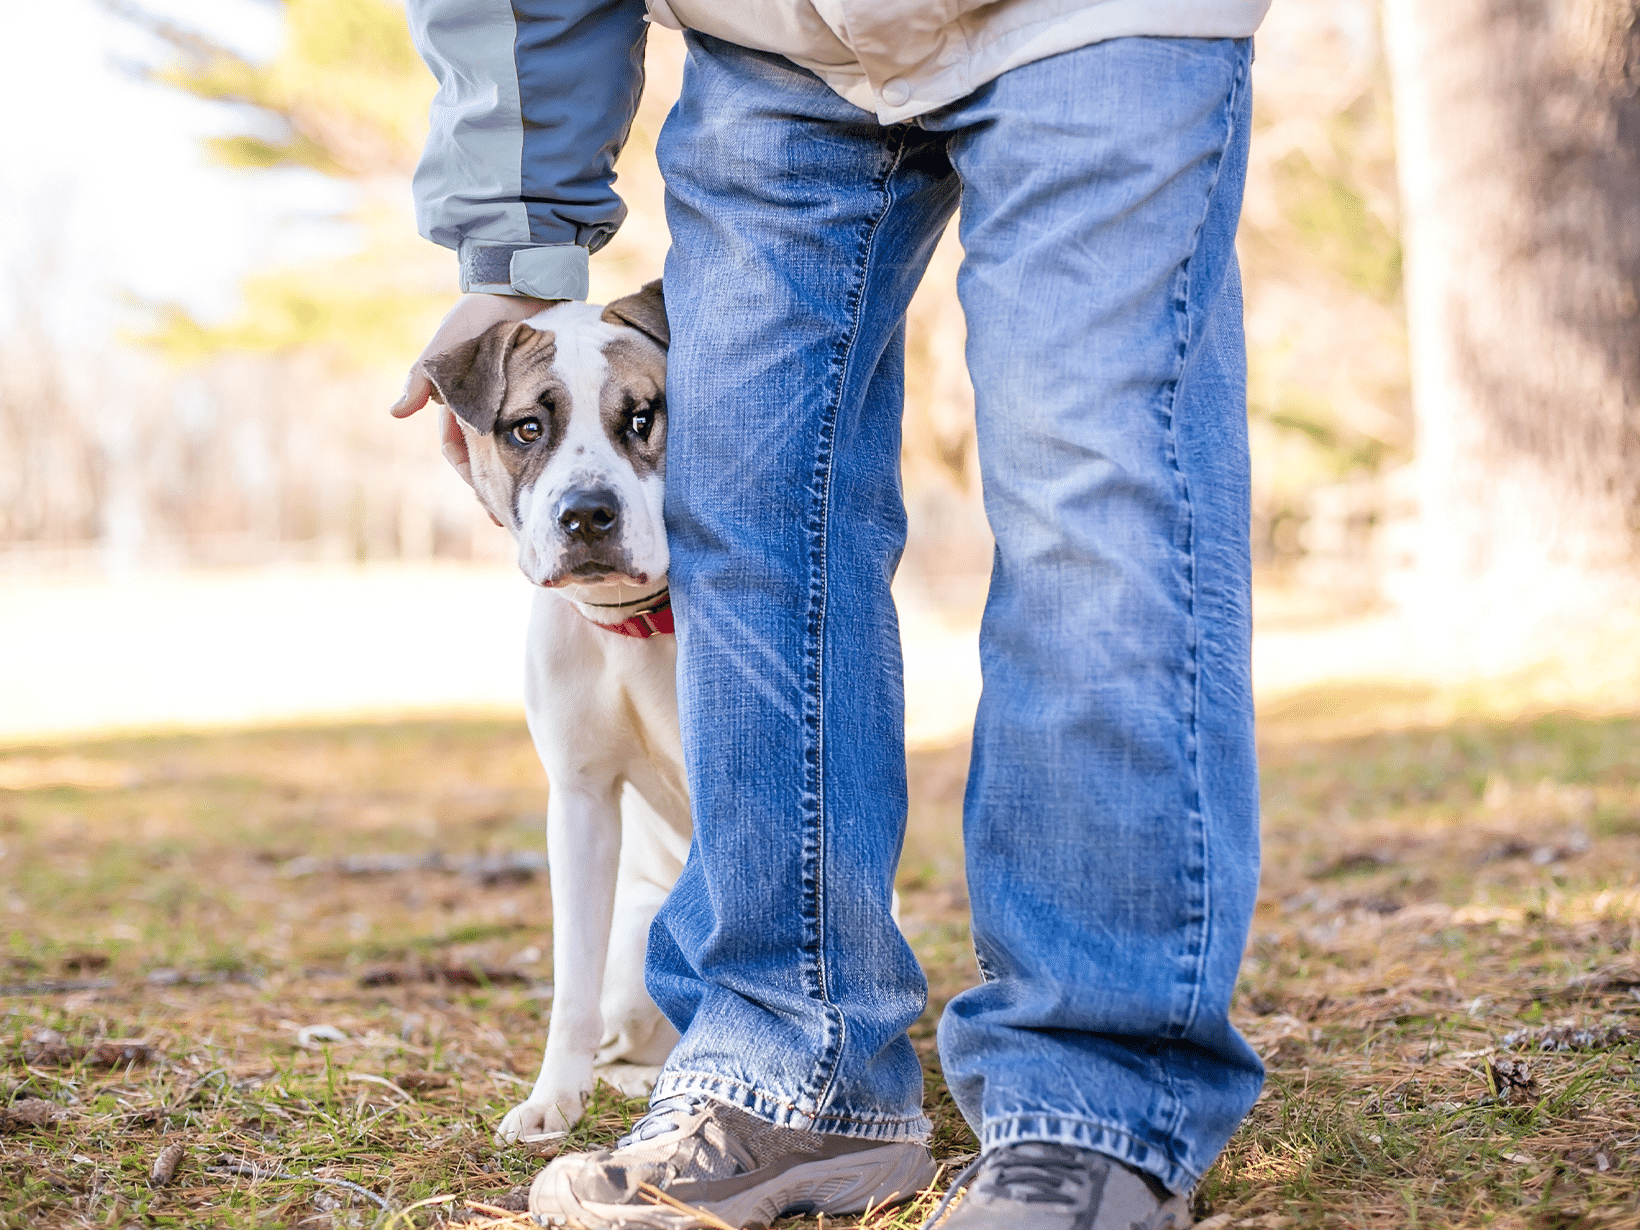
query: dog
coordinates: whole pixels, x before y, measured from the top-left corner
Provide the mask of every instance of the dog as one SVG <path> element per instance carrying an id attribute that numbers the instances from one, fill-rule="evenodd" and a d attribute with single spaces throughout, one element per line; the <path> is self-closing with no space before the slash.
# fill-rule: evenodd
<path id="1" fill-rule="evenodd" d="M 599 1078 L 631 1097 L 647 1093 L 678 1036 L 647 994 L 643 974 L 649 924 L 682 869 L 692 832 L 679 729 L 675 677 L 676 647 L 667 592 L 668 553 L 662 515 L 667 424 L 664 392 L 668 331 L 661 283 L 656 281 L 606 307 L 561 301 L 520 323 L 497 323 L 479 337 L 422 362 L 435 394 L 451 412 L 467 448 L 471 483 L 484 509 L 515 537 L 520 569 L 537 588 L 527 637 L 525 702 L 529 730 L 549 780 L 547 843 L 553 914 L 554 996 L 542 1066 L 529 1096 L 505 1115 L 496 1134 L 504 1142 L 548 1147 L 578 1121 Z"/>

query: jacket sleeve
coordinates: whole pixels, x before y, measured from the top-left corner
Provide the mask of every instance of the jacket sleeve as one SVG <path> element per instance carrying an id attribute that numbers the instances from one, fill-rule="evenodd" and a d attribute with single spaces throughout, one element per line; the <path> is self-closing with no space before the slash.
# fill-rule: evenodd
<path id="1" fill-rule="evenodd" d="M 461 290 L 584 299 L 588 289 L 588 255 L 608 242 L 627 212 L 612 187 L 615 158 L 624 143 L 640 98 L 645 30 L 643 0 L 408 0 L 407 13 L 416 46 L 440 85 L 430 111 L 430 136 L 412 181 L 419 230 L 426 238 L 458 251 Z"/>

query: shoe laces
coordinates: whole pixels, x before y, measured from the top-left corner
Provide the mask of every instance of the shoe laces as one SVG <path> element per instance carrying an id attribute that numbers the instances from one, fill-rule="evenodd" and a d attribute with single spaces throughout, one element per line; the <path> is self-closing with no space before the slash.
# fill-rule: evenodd
<path id="1" fill-rule="evenodd" d="M 1065 1190 L 1067 1183 L 1073 1188 L 1086 1178 L 1086 1159 L 1082 1150 L 1046 1142 L 1019 1142 L 974 1159 L 954 1179 L 939 1203 L 923 1224 L 923 1230 L 933 1230 L 957 1196 L 968 1187 L 982 1167 L 992 1170 L 981 1181 L 982 1190 L 994 1191 L 1000 1188 L 1007 1197 L 1026 1203 L 1072 1205 L 1077 1198 Z"/>
<path id="2" fill-rule="evenodd" d="M 651 1105 L 646 1113 L 635 1122 L 627 1134 L 618 1139 L 614 1147 L 618 1149 L 679 1129 L 679 1124 L 674 1116 L 686 1117 L 697 1113 L 708 1100 L 704 1096 L 690 1092 L 682 1092 L 659 1099 Z"/>
<path id="3" fill-rule="evenodd" d="M 1077 1201 L 1076 1190 L 1086 1179 L 1086 1152 L 1071 1147 L 1045 1142 L 1030 1142 L 997 1150 L 988 1173 L 982 1179 L 983 1188 L 1027 1204 L 1074 1205 Z"/>

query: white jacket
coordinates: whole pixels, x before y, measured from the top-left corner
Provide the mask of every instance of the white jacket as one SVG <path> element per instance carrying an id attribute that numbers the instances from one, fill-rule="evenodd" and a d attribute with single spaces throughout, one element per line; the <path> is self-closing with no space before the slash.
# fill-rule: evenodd
<path id="1" fill-rule="evenodd" d="M 750 48 L 780 54 L 815 73 L 843 98 L 887 123 L 905 120 L 961 99 L 1009 69 L 1106 39 L 1124 36 L 1250 37 L 1258 27 L 1271 0 L 800 0 L 648 0 L 650 19 L 671 28 L 696 30 Z"/>
<path id="2" fill-rule="evenodd" d="M 1124 36 L 1248 37 L 1259 25 L 1270 0 L 647 0 L 453 0 L 407 0 L 412 36 L 441 86 L 430 113 L 430 133 L 414 182 L 419 228 L 428 239 L 459 250 L 461 289 L 583 299 L 587 292 L 587 258 L 612 236 L 626 212 L 612 188 L 614 160 L 625 140 L 641 91 L 645 20 L 704 33 L 757 50 L 776 53 L 815 73 L 842 97 L 886 123 L 903 121 L 956 101 L 1012 68 L 1106 39 Z"/>

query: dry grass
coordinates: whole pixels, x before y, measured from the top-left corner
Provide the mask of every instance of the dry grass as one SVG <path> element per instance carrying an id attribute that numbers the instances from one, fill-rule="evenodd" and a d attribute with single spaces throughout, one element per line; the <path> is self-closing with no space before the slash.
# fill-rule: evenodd
<path id="1" fill-rule="evenodd" d="M 534 1071 L 549 1001 L 547 894 L 528 857 L 539 853 L 544 788 L 521 724 L 425 722 L 107 741 L 0 753 L 0 918 L 5 934 L 0 1137 L 0 1225 L 427 1225 L 454 1217 L 520 1226 L 507 1194 L 530 1179 L 538 1160 L 494 1144 L 489 1129 Z M 1311 719 L 1373 708 L 1374 696 L 1333 693 L 1296 700 L 1266 715 L 1266 879 L 1237 1016 L 1272 1068 L 1266 1095 L 1198 1195 L 1212 1226 L 1640 1226 L 1635 993 L 1640 984 L 1640 719 L 1555 717 L 1319 738 Z M 901 876 L 908 932 L 928 968 L 937 1006 L 971 978 L 957 836 L 964 754 L 956 749 L 913 757 L 913 832 Z M 930 1016 L 918 1025 L 941 1158 L 956 1161 L 974 1148 L 937 1075 Z M 570 1146 L 610 1139 L 640 1107 L 602 1095 Z M 916 1226 L 932 1197 L 869 1219 L 874 1230 Z M 154 1186 L 150 1170 L 168 1143 L 183 1145 L 174 1179 Z"/>

